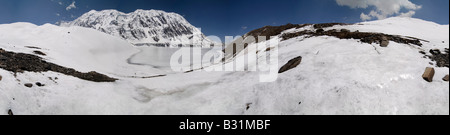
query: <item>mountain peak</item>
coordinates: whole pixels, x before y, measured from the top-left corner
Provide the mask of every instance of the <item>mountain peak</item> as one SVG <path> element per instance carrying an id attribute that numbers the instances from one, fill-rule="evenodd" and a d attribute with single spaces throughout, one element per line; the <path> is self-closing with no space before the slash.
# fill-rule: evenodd
<path id="1" fill-rule="evenodd" d="M 122 38 L 136 45 L 146 45 L 169 46 L 209 46 L 214 43 L 205 37 L 199 29 L 190 24 L 185 18 L 178 14 L 174 13 L 170 13 L 160 10 L 147 10 L 140 9 L 129 13 L 125 13 L 115 10 L 103 10 L 101 11 L 91 10 L 75 20 L 71 22 L 62 23 L 61 26 L 78 26 L 92 28 L 111 35 Z"/>

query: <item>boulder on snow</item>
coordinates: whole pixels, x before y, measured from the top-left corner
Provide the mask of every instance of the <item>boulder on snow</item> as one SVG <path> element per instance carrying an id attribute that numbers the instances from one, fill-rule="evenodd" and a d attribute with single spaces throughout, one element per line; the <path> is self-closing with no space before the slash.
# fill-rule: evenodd
<path id="1" fill-rule="evenodd" d="M 2 76 L 0 74 L 0 82 L 2 80 Z"/>
<path id="2" fill-rule="evenodd" d="M 443 79 L 443 80 L 448 82 L 449 80 L 449 75 L 446 75 Z"/>
<path id="3" fill-rule="evenodd" d="M 429 82 L 432 82 L 433 80 L 434 74 L 435 76 L 435 72 L 434 68 L 430 67 L 427 67 L 422 77 L 423 77 L 423 79 Z"/>
<path id="4" fill-rule="evenodd" d="M 381 39 L 380 46 L 383 47 L 387 47 L 389 45 L 389 41 L 387 37 L 386 36 L 382 36 Z"/>
<path id="5" fill-rule="evenodd" d="M 11 109 L 8 110 L 8 115 L 14 115 Z"/>
<path id="6" fill-rule="evenodd" d="M 42 87 L 46 85 L 39 82 L 34 83 L 39 87 Z"/>
<path id="7" fill-rule="evenodd" d="M 33 53 L 39 55 L 46 56 L 46 54 L 40 51 L 33 51 Z"/>
<path id="8" fill-rule="evenodd" d="M 429 52 L 434 55 L 438 55 L 442 53 L 441 52 L 439 49 L 431 49 Z"/>
<path id="9" fill-rule="evenodd" d="M 381 42 L 380 46 L 383 47 L 387 47 L 389 45 L 389 41 L 388 40 L 384 41 L 385 40 L 381 41 Z"/>
<path id="10" fill-rule="evenodd" d="M 282 67 L 281 68 L 279 71 L 279 73 L 282 73 L 287 71 L 296 67 L 301 63 L 302 59 L 302 57 L 300 56 L 298 57 L 297 57 L 291 60 L 286 64 Z"/>
<path id="11" fill-rule="evenodd" d="M 27 87 L 29 88 L 33 87 L 33 84 L 31 83 L 27 83 L 23 85 Z"/>

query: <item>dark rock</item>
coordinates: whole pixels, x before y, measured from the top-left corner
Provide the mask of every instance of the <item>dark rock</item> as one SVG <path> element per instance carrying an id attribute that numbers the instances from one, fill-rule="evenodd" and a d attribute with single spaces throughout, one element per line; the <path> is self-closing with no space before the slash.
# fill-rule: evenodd
<path id="1" fill-rule="evenodd" d="M 418 52 L 424 55 L 426 55 L 426 52 L 422 51 L 420 51 Z"/>
<path id="2" fill-rule="evenodd" d="M 258 36 L 266 36 L 267 41 L 272 36 L 276 36 L 280 34 L 284 31 L 289 29 L 296 28 L 302 28 L 306 26 L 310 26 L 312 24 L 285 24 L 287 25 L 277 26 L 266 26 L 262 28 L 251 31 L 245 35 L 250 36 L 252 36 L 256 38 L 257 40 Z M 245 36 L 244 39 L 246 38 Z"/>
<path id="3" fill-rule="evenodd" d="M 449 55 L 450 51 L 449 53 L 449 48 L 445 48 L 445 52 L 442 52 L 438 49 L 433 49 L 429 51 L 432 54 L 428 56 L 426 54 L 426 58 L 427 57 L 433 61 L 437 62 L 436 63 L 436 66 L 439 67 L 450 67 Z"/>
<path id="4" fill-rule="evenodd" d="M 39 82 L 34 83 L 39 87 L 42 87 L 46 85 Z"/>
<path id="5" fill-rule="evenodd" d="M 2 80 L 2 76 L 0 74 L 0 82 Z"/>
<path id="6" fill-rule="evenodd" d="M 431 49 L 429 52 L 434 55 L 438 55 L 442 53 L 441 52 L 439 49 Z"/>
<path id="7" fill-rule="evenodd" d="M 252 104 L 253 103 L 247 103 L 246 106 L 246 110 L 249 110 Z"/>
<path id="8" fill-rule="evenodd" d="M 33 87 L 33 84 L 31 83 L 27 83 L 23 85 L 27 87 L 29 88 Z"/>
<path id="9" fill-rule="evenodd" d="M 341 32 L 350 32 L 350 30 L 345 29 L 341 29 Z"/>
<path id="10" fill-rule="evenodd" d="M 318 29 L 317 28 L 316 33 L 320 33 L 324 32 L 324 29 Z"/>
<path id="11" fill-rule="evenodd" d="M 42 48 L 31 46 L 24 46 L 27 48 L 35 49 L 39 49 L 40 50 Z"/>
<path id="12" fill-rule="evenodd" d="M 448 82 L 449 80 L 449 75 L 446 75 L 443 79 L 443 80 Z"/>
<path id="13" fill-rule="evenodd" d="M 88 73 L 83 73 L 71 68 L 68 68 L 44 61 L 42 58 L 34 55 L 29 54 L 9 52 L 5 51 L 1 51 L 0 53 L 0 57 L 2 57 L 6 59 L 0 61 L 0 65 L 6 65 L 1 67 L 0 68 L 16 73 L 23 73 L 24 71 L 35 72 L 44 72 L 51 71 L 61 73 L 67 75 L 76 77 L 84 80 L 96 82 L 113 82 L 117 80 L 118 79 L 112 78 L 107 76 L 93 71 Z"/>
<path id="14" fill-rule="evenodd" d="M 292 38 L 306 35 L 313 36 L 332 36 L 341 39 L 360 39 L 361 42 L 370 44 L 375 43 L 381 44 L 383 43 L 384 45 L 389 44 L 389 41 L 393 41 L 397 43 L 408 44 L 414 44 L 412 45 L 422 46 L 422 45 L 419 39 L 411 37 L 404 38 L 404 37 L 396 35 L 389 35 L 381 33 L 358 32 L 350 32 L 349 30 L 343 29 L 339 32 L 335 31 L 336 30 L 331 30 L 319 33 L 312 32 L 307 30 L 294 33 L 287 33 L 282 35 L 283 40 L 287 40 Z M 387 42 L 382 42 L 385 41 Z"/>
<path id="15" fill-rule="evenodd" d="M 298 57 L 297 57 L 291 60 L 286 64 L 282 67 L 280 68 L 279 73 L 282 73 L 294 68 L 295 68 L 301 63 L 302 59 L 302 57 L 300 56 Z"/>
<path id="16" fill-rule="evenodd" d="M 38 55 L 46 56 L 46 54 L 40 51 L 34 51 L 32 52 Z"/>
<path id="17" fill-rule="evenodd" d="M 315 24 L 314 27 L 316 29 L 321 29 L 335 26 L 336 25 L 348 25 L 350 24 L 342 23 L 324 23 L 320 24 Z"/>
<path id="18" fill-rule="evenodd" d="M 276 49 L 274 47 L 270 47 L 266 49 L 265 52 L 272 51 L 270 50 Z"/>
<path id="19" fill-rule="evenodd" d="M 434 68 L 431 67 L 427 67 L 422 77 L 423 77 L 423 79 L 429 82 L 433 82 L 433 77 L 434 79 L 435 72 Z"/>
<path id="20" fill-rule="evenodd" d="M 8 115 L 12 115 L 10 116 L 14 115 L 11 109 L 8 110 Z"/>

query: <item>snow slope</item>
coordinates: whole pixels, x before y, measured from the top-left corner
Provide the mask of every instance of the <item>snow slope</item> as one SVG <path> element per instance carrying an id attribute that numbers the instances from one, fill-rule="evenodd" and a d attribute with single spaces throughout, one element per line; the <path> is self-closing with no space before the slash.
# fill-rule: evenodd
<path id="1" fill-rule="evenodd" d="M 37 26 L 25 23 L 0 25 L 0 48 L 10 51 L 29 53 L 33 50 L 24 46 L 42 47 L 43 52 L 47 53 L 46 60 L 82 71 L 95 71 L 119 78 L 119 81 L 112 83 L 98 83 L 90 82 L 52 72 L 42 73 L 26 73 L 14 75 L 0 68 L 0 75 L 4 76 L 0 83 L 0 114 L 6 114 L 9 108 L 16 114 L 239 114 L 247 115 L 256 114 L 365 114 L 449 114 L 449 83 L 440 79 L 449 73 L 448 68 L 436 68 L 435 82 L 429 83 L 424 81 L 421 76 L 425 68 L 431 66 L 428 59 L 422 58 L 421 50 L 449 48 L 449 27 L 417 19 L 399 18 L 389 18 L 383 20 L 345 26 L 334 26 L 334 28 L 344 28 L 354 31 L 365 31 L 412 36 L 430 41 L 419 47 L 391 42 L 387 48 L 382 48 L 377 44 L 370 45 L 353 39 L 347 40 L 324 36 L 307 38 L 299 37 L 283 41 L 279 38 L 271 39 L 281 41 L 278 51 L 279 68 L 289 60 L 298 56 L 303 56 L 302 63 L 298 67 L 279 75 L 277 81 L 266 83 L 259 82 L 260 73 L 251 71 L 237 72 L 216 72 L 196 71 L 189 73 L 171 73 L 163 77 L 145 79 L 128 77 L 139 71 L 138 75 L 147 76 L 168 73 L 148 66 L 130 65 L 125 61 L 139 50 L 125 41 L 94 30 L 78 27 L 61 27 L 50 25 Z M 47 86 L 27 88 L 22 85 L 26 83 L 33 83 L 39 81 Z M 241 52 L 232 61 L 242 61 L 248 54 Z M 52 81 L 47 77 L 58 77 L 58 80 Z M 221 65 L 213 65 L 205 68 L 214 68 Z M 262 44 L 250 44 L 248 48 Z M 254 47 L 261 51 L 267 49 Z M 230 62 L 224 66 L 232 66 Z M 242 70 L 246 67 L 236 67 Z M 297 30 L 289 30 L 284 33 Z"/>

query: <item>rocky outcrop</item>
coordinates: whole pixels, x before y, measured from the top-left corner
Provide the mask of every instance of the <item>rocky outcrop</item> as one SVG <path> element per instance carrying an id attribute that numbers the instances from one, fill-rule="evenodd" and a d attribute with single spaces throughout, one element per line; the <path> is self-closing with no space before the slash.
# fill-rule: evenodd
<path id="1" fill-rule="evenodd" d="M 287 71 L 297 67 L 301 62 L 302 61 L 302 57 L 300 56 L 298 57 L 297 57 L 293 59 L 292 59 L 286 64 L 282 67 L 280 68 L 279 73 L 283 73 Z"/>
<path id="2" fill-rule="evenodd" d="M 426 57 L 427 57 L 433 61 L 437 62 L 436 63 L 436 66 L 439 67 L 450 67 L 449 64 L 450 66 L 449 59 L 449 48 L 445 48 L 445 52 L 443 53 L 438 49 L 433 49 L 428 52 L 432 55 L 426 55 Z"/>
<path id="3" fill-rule="evenodd" d="M 299 32 L 293 33 L 287 33 L 282 35 L 283 40 L 287 40 L 293 38 L 306 35 L 313 36 L 330 36 L 335 37 L 341 39 L 358 39 L 362 42 L 371 44 L 373 43 L 377 43 L 381 45 L 382 46 L 386 46 L 390 43 L 388 42 L 391 41 L 404 44 L 410 44 L 420 46 L 422 46 L 421 39 L 419 39 L 411 37 L 404 37 L 397 35 L 392 35 L 380 33 L 360 32 L 351 32 L 348 30 L 342 29 L 341 31 L 331 30 L 319 33 L 307 30 Z"/>
<path id="4" fill-rule="evenodd" d="M 251 31 L 244 36 L 244 39 L 249 36 L 252 36 L 256 38 L 260 36 L 266 36 L 267 41 L 272 36 L 276 36 L 280 34 L 284 31 L 289 29 L 296 28 L 302 28 L 310 25 L 312 24 L 285 24 L 287 25 L 277 26 L 266 26 L 262 28 L 261 28 Z"/>
<path id="5" fill-rule="evenodd" d="M 105 75 L 98 73 L 94 71 L 87 73 L 83 73 L 71 68 L 68 68 L 51 63 L 48 62 L 37 56 L 29 54 L 20 53 L 8 52 L 0 48 L 0 68 L 16 73 L 23 73 L 24 71 L 35 72 L 44 72 L 51 71 L 61 73 L 67 75 L 76 77 L 84 80 L 96 82 L 113 82 L 117 80 L 117 79 L 109 77 Z"/>
<path id="6" fill-rule="evenodd" d="M 422 74 L 423 79 L 429 82 L 433 82 L 433 77 L 434 79 L 435 72 L 434 68 L 430 67 L 427 67 L 423 75 Z"/>
<path id="7" fill-rule="evenodd" d="M 315 24 L 314 27 L 316 29 L 321 29 L 335 26 L 336 25 L 348 25 L 350 24 L 342 23 L 324 23 L 320 24 Z"/>
<path id="8" fill-rule="evenodd" d="M 448 82 L 449 80 L 449 75 L 446 75 L 443 79 L 443 80 Z"/>

